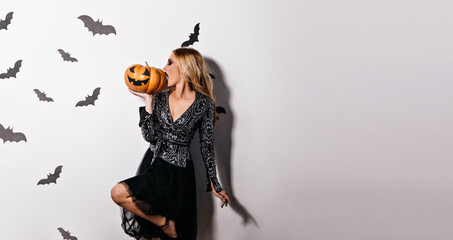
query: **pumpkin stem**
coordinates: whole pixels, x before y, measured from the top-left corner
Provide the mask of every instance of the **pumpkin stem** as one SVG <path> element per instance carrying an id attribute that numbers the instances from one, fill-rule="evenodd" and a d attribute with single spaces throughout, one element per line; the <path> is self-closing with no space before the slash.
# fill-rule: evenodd
<path id="1" fill-rule="evenodd" d="M 146 60 L 145 62 L 148 67 L 150 66 L 148 64 Z"/>

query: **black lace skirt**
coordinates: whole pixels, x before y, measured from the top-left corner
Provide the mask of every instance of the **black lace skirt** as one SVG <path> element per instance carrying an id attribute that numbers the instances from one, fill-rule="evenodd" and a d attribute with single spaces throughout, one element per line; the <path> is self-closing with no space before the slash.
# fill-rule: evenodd
<path id="1" fill-rule="evenodd" d="M 174 220 L 176 225 L 177 239 L 192 240 L 196 239 L 197 224 L 196 207 L 196 185 L 194 173 L 194 169 L 192 161 L 188 161 L 185 169 L 171 164 L 157 157 L 151 166 L 153 152 L 148 149 L 140 165 L 136 176 L 122 181 L 133 197 L 135 205 L 147 215 L 162 215 Z M 121 207 L 122 223 L 122 227 L 126 234 L 137 239 L 144 238 L 149 239 L 153 238 L 170 239 L 160 228 L 147 220 L 141 218 L 126 210 Z"/>

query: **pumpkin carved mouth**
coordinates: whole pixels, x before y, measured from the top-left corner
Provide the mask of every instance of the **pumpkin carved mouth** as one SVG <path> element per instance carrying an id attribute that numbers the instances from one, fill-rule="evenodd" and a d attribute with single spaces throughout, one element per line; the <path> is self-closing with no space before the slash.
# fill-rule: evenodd
<path id="1" fill-rule="evenodd" d="M 135 80 L 128 76 L 128 78 L 129 82 L 133 84 L 135 86 L 142 86 L 148 83 L 149 79 L 138 81 L 140 80 Z"/>

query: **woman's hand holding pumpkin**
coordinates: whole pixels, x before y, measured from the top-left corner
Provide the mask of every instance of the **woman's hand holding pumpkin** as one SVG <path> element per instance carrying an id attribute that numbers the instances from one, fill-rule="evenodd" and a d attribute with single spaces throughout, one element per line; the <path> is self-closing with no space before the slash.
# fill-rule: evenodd
<path id="1" fill-rule="evenodd" d="M 152 95 L 150 94 L 139 92 L 134 91 L 128 88 L 129 91 L 133 94 L 140 97 L 145 99 L 146 100 L 148 99 L 146 98 L 151 98 L 152 100 Z"/>
<path id="2" fill-rule="evenodd" d="M 145 93 L 137 92 L 134 91 L 130 89 L 129 90 L 132 94 L 142 98 L 144 98 L 145 102 L 145 109 L 148 113 L 152 114 L 152 103 L 153 95 Z"/>

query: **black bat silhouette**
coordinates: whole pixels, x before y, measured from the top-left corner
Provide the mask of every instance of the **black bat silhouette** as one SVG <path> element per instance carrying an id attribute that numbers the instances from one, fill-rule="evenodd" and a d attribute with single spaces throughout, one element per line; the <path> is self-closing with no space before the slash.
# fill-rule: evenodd
<path id="1" fill-rule="evenodd" d="M 61 228 L 57 228 L 63 237 L 63 239 L 72 240 L 77 240 L 77 237 L 71 235 L 69 231 L 65 231 L 64 229 L 60 227 Z"/>
<path id="2" fill-rule="evenodd" d="M 71 57 L 69 52 L 65 52 L 61 49 L 58 49 L 58 51 L 61 55 L 64 61 L 77 62 L 79 61 L 76 58 L 72 57 Z"/>
<path id="3" fill-rule="evenodd" d="M 0 18 L 0 30 L 5 29 L 6 31 L 9 24 L 10 24 L 13 17 L 13 12 L 9 12 L 6 16 L 5 20 L 1 20 Z"/>
<path id="4" fill-rule="evenodd" d="M 13 129 L 9 127 L 6 130 L 0 123 L 0 139 L 2 139 L 4 143 L 8 141 L 13 142 L 18 142 L 23 141 L 27 142 L 26 136 L 22 133 L 18 132 L 13 132 Z"/>
<path id="5" fill-rule="evenodd" d="M 62 171 L 62 166 L 60 165 L 61 166 L 57 166 L 53 174 L 51 173 L 50 172 L 47 176 L 47 178 L 39 180 L 40 181 L 36 184 L 39 185 L 43 185 L 53 183 L 57 184 L 56 183 L 57 179 L 59 178 Z"/>
<path id="6" fill-rule="evenodd" d="M 101 34 L 107 35 L 111 33 L 115 34 L 116 36 L 116 31 L 114 27 L 110 25 L 104 25 L 99 19 L 95 22 L 90 16 L 84 15 L 82 15 L 77 18 L 83 21 L 85 27 L 87 27 L 89 31 L 90 31 L 93 33 L 93 37 L 95 34 L 103 35 Z"/>
<path id="7" fill-rule="evenodd" d="M 187 47 L 191 45 L 195 42 L 198 42 L 199 31 L 200 29 L 199 24 L 201 23 L 199 23 L 195 25 L 194 29 L 194 33 L 191 33 L 189 37 L 189 40 L 186 41 L 182 43 L 181 47 Z"/>
<path id="8" fill-rule="evenodd" d="M 0 74 L 0 79 L 4 79 L 13 77 L 16 78 L 16 74 L 18 73 L 21 66 L 22 60 L 19 60 L 15 62 L 14 68 L 9 68 L 6 73 L 4 73 Z"/>
<path id="9" fill-rule="evenodd" d="M 216 108 L 216 112 L 219 114 L 222 113 L 226 114 L 226 110 L 222 107 L 221 106 L 217 106 Z"/>
<path id="10" fill-rule="evenodd" d="M 91 104 L 92 105 L 96 105 L 94 104 L 95 100 L 97 100 L 100 93 L 100 87 L 97 87 L 99 88 L 94 89 L 93 94 L 91 96 L 89 95 L 83 100 L 78 102 L 75 107 L 80 106 L 87 106 Z"/>
<path id="11" fill-rule="evenodd" d="M 53 98 L 47 97 L 45 92 L 41 92 L 40 90 L 36 89 L 34 89 L 34 91 L 37 95 L 40 101 L 52 102 L 55 100 L 51 99 Z"/>

